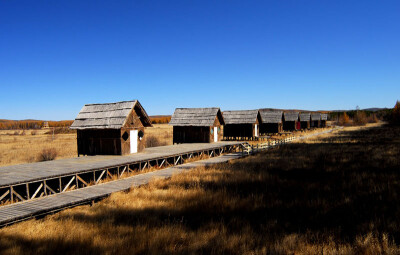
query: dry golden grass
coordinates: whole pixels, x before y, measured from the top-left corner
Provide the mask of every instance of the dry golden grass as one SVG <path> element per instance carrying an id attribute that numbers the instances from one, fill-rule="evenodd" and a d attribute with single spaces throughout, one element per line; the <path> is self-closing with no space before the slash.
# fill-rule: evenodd
<path id="1" fill-rule="evenodd" d="M 399 205 L 400 175 L 400 129 L 386 126 L 376 126 L 369 129 L 365 128 L 351 131 L 343 130 L 310 143 L 291 144 L 226 164 L 216 165 L 210 168 L 200 168 L 175 176 L 168 180 L 155 180 L 148 185 L 125 192 L 115 193 L 108 198 L 91 206 L 81 206 L 36 220 L 31 220 L 0 229 L 0 250 L 7 254 L 52 254 L 56 253 L 85 254 L 169 254 L 173 253 L 190 254 L 399 254 L 400 230 L 399 224 L 400 209 Z"/>
<path id="2" fill-rule="evenodd" d="M 145 131 L 145 135 L 147 140 L 148 140 L 152 139 L 153 143 L 147 143 L 148 147 L 171 145 L 173 144 L 173 129 L 171 125 L 167 124 L 153 124 L 153 127 L 146 128 Z"/>
<path id="3" fill-rule="evenodd" d="M 16 164 L 36 162 L 41 152 L 46 149 L 55 149 L 57 152 L 57 159 L 76 157 L 77 155 L 77 149 L 76 134 L 57 134 L 53 137 L 44 133 L 50 130 L 37 130 L 36 134 L 31 132 L 33 130 L 26 130 L 24 135 L 14 135 L 15 132 L 22 133 L 22 130 L 0 130 L 0 166 L 3 166 Z"/>

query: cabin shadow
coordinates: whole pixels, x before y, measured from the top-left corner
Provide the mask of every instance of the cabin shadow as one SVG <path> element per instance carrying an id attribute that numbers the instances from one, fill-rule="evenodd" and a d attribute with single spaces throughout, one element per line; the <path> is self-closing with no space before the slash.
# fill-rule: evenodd
<path id="1" fill-rule="evenodd" d="M 262 241 L 278 241 L 293 233 L 306 235 L 310 240 L 314 238 L 332 238 L 336 242 L 352 244 L 358 236 L 373 233 L 380 235 L 387 233 L 396 243 L 400 243 L 400 229 L 397 224 L 400 211 L 397 192 L 400 188 L 399 177 L 400 153 L 398 136 L 400 129 L 392 130 L 388 126 L 371 129 L 354 132 L 341 132 L 341 137 L 336 139 L 330 138 L 322 139 L 320 143 L 300 144 L 290 144 L 277 148 L 228 164 L 221 164 L 211 168 L 226 173 L 226 178 L 220 178 L 214 181 L 207 178 L 201 179 L 199 186 L 208 194 L 221 194 L 204 198 L 197 202 L 190 201 L 190 196 L 171 197 L 171 204 L 184 203 L 179 208 L 157 207 L 142 209 L 127 209 L 104 206 L 93 214 L 83 214 L 73 211 L 69 214 L 61 214 L 57 220 L 72 219 L 78 223 L 91 223 L 111 222 L 115 225 L 134 229 L 145 225 L 147 230 L 156 230 L 166 226 L 180 225 L 185 231 L 194 232 L 218 222 L 223 223 L 229 233 L 234 234 L 248 229 Z M 182 185 L 182 192 L 192 189 L 190 183 L 177 184 L 168 180 L 164 188 L 168 188 L 172 185 Z M 34 247 L 42 245 L 16 238 L 20 246 Z M 394 144 L 395 150 L 386 155 L 385 146 Z M 57 240 L 57 245 L 69 247 L 68 243 Z M 208 247 L 199 247 L 204 253 Z M 233 204 L 223 203 L 227 200 Z M 96 247 L 88 247 L 94 251 Z M 129 242 L 135 242 L 132 237 Z"/>

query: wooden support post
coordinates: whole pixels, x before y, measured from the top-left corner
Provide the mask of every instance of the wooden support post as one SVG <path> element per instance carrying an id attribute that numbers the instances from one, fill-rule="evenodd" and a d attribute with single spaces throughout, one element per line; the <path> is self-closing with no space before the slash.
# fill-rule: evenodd
<path id="1" fill-rule="evenodd" d="M 11 200 L 10 200 L 12 204 L 14 202 L 13 189 L 12 185 L 11 187 L 10 185 L 10 195 L 11 199 L 10 197 Z"/>
<path id="2" fill-rule="evenodd" d="M 145 169 L 147 165 L 147 161 L 142 168 L 143 169 Z"/>
<path id="3" fill-rule="evenodd" d="M 26 184 L 26 188 L 27 200 L 31 199 L 30 198 L 29 184 L 27 182 Z"/>
<path id="4" fill-rule="evenodd" d="M 46 180 L 43 181 L 44 185 L 44 192 L 46 196 L 47 194 L 47 187 Z"/>
<path id="5" fill-rule="evenodd" d="M 62 190 L 62 181 L 60 176 L 59 178 L 59 190 L 60 194 Z"/>

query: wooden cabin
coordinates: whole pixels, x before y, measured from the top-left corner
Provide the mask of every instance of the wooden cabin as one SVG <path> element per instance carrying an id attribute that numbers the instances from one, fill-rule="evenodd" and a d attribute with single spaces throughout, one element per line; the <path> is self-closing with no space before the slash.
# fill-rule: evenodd
<path id="1" fill-rule="evenodd" d="M 152 127 L 151 122 L 145 110 L 137 100 L 120 102 L 100 104 L 86 104 L 81 110 L 70 128 L 77 130 L 77 139 L 78 155 L 124 155 L 138 152 L 143 150 L 145 146 L 144 131 L 144 127 Z"/>
<path id="2" fill-rule="evenodd" d="M 315 113 L 311 113 L 311 127 L 314 128 L 319 128 L 321 124 L 321 113 L 317 112 L 313 112 Z"/>
<path id="3" fill-rule="evenodd" d="M 223 116 L 225 123 L 223 130 L 223 135 L 225 140 L 251 140 L 259 136 L 259 127 L 261 122 L 261 118 L 260 114 L 258 110 L 239 110 L 235 111 L 224 111 Z"/>
<path id="4" fill-rule="evenodd" d="M 306 129 L 310 129 L 311 125 L 310 122 L 311 124 L 311 113 L 309 112 L 304 112 L 299 114 L 299 118 L 301 127 L 301 129 L 305 130 Z"/>
<path id="5" fill-rule="evenodd" d="M 261 109 L 259 110 L 261 116 L 262 122 L 260 126 L 260 134 L 262 135 L 274 133 L 281 133 L 283 130 L 283 111 L 279 110 Z"/>
<path id="6" fill-rule="evenodd" d="M 173 144 L 186 143 L 209 143 L 221 141 L 223 137 L 223 125 L 225 124 L 223 116 L 219 108 L 177 108 L 172 116 L 169 124 L 173 126 Z"/>
<path id="7" fill-rule="evenodd" d="M 323 128 L 327 126 L 328 114 L 326 113 L 322 113 L 321 116 L 321 127 L 323 127 Z"/>
<path id="8" fill-rule="evenodd" d="M 299 119 L 299 112 L 295 111 L 287 111 L 289 112 L 284 112 L 283 117 L 283 130 L 286 131 L 292 131 L 299 130 L 301 129 L 301 125 Z"/>

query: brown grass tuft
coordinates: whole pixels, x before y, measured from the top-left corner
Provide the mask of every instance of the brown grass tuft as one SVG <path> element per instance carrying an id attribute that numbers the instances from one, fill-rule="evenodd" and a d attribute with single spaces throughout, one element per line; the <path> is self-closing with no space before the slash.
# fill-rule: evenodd
<path id="1" fill-rule="evenodd" d="M 50 161 L 55 159 L 56 158 L 58 153 L 56 149 L 54 148 L 50 148 L 46 149 L 43 149 L 39 155 L 38 156 L 38 162 L 46 161 Z"/>

